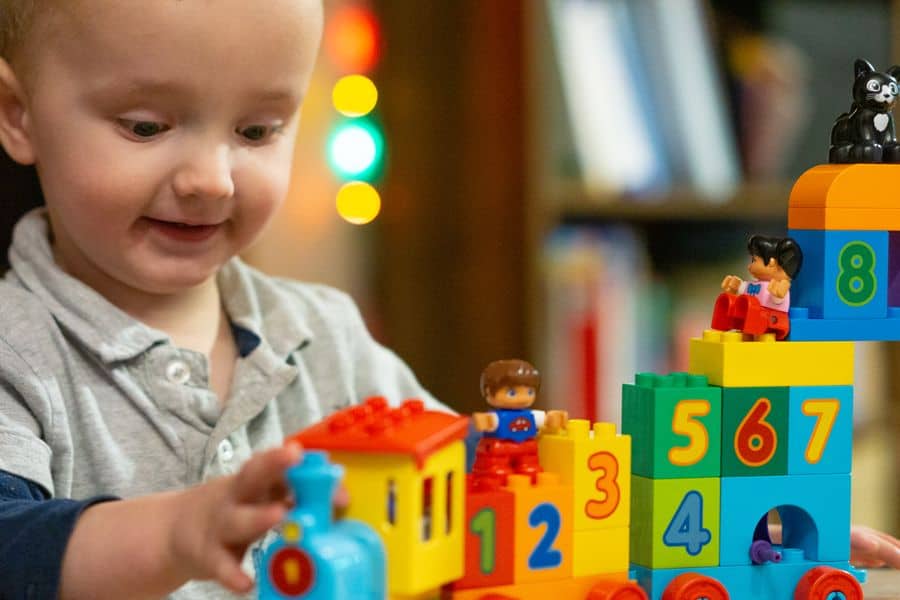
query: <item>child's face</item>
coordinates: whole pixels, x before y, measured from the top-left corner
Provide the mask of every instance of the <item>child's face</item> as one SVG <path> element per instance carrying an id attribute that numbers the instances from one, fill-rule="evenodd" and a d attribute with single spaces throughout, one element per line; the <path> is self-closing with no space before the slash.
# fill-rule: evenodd
<path id="1" fill-rule="evenodd" d="M 248 246 L 257 237 L 286 195 L 300 105 L 312 72 L 321 26 L 319 0 L 83 0 L 64 9 L 51 25 L 53 34 L 37 45 L 37 56 L 31 57 L 35 75 L 29 79 L 25 123 L 50 214 L 56 258 L 67 270 L 92 284 L 116 283 L 150 293 L 172 293 L 208 280 L 225 261 Z"/>

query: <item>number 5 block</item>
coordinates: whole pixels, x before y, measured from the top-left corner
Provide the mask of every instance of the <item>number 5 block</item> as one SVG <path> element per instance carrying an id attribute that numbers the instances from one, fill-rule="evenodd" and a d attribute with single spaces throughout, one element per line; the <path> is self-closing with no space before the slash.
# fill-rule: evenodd
<path id="1" fill-rule="evenodd" d="M 668 568 L 714 566 L 719 565 L 720 501 L 720 478 L 680 479 L 651 479 L 635 476 L 632 479 L 632 503 L 631 562 L 653 569 Z"/>
<path id="2" fill-rule="evenodd" d="M 790 388 L 790 424 L 788 462 L 788 473 L 792 475 L 805 474 L 846 474 L 851 472 L 853 409 L 853 386 L 795 386 Z"/>
<path id="3" fill-rule="evenodd" d="M 804 262 L 791 287 L 791 308 L 807 308 L 809 319 L 882 319 L 887 317 L 888 293 L 889 236 L 887 231 L 861 231 L 811 230 L 791 229 L 789 235 L 799 243 L 804 255 Z"/>
<path id="4" fill-rule="evenodd" d="M 722 399 L 720 388 L 709 386 L 705 376 L 676 373 L 666 376 L 640 372 L 635 379 L 635 384 L 623 385 L 622 430 L 633 439 L 632 473 L 649 478 L 683 478 L 716 477 L 720 476 Z"/>

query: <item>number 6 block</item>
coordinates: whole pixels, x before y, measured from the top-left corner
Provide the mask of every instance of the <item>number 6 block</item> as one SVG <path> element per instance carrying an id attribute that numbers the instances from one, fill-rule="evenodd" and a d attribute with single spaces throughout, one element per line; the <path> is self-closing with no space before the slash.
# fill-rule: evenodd
<path id="1" fill-rule="evenodd" d="M 714 566 L 719 565 L 720 531 L 720 478 L 679 479 L 651 479 L 635 476 L 632 479 L 632 499 L 631 562 L 653 569 L 668 568 Z"/>
<path id="2" fill-rule="evenodd" d="M 808 319 L 883 319 L 887 317 L 888 295 L 889 236 L 887 231 L 863 231 L 809 230 L 791 229 L 789 233 L 799 244 L 803 252 L 804 262 L 791 287 L 791 308 L 808 308 Z"/>
<path id="3" fill-rule="evenodd" d="M 789 387 L 753 387 L 727 388 L 723 390 L 722 449 L 722 476 L 786 475 L 788 459 Z"/>

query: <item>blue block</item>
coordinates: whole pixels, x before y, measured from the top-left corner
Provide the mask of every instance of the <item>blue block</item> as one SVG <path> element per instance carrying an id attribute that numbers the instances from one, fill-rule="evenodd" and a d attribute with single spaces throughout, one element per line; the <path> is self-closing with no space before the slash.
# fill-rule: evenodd
<path id="1" fill-rule="evenodd" d="M 809 309 L 796 307 L 790 309 L 790 331 L 787 339 L 791 341 L 900 341 L 900 308 L 888 307 L 886 318 L 863 319 L 831 319 L 811 318 Z"/>
<path id="2" fill-rule="evenodd" d="M 791 386 L 789 393 L 790 398 L 788 468 L 788 475 L 815 474 L 847 474 L 851 472 L 853 412 L 853 386 Z"/>
<path id="3" fill-rule="evenodd" d="M 849 560 L 850 548 L 850 498 L 851 490 L 849 474 L 795 475 L 768 477 L 728 477 L 721 480 L 720 566 L 751 565 L 749 552 L 757 524 L 772 508 L 777 508 L 783 523 L 784 547 L 802 549 L 807 560 L 827 562 Z"/>
<path id="4" fill-rule="evenodd" d="M 861 583 L 865 582 L 866 571 L 856 570 L 846 562 L 817 563 L 803 560 L 798 551 L 785 550 L 782 563 L 753 566 L 712 567 L 692 569 L 661 569 L 653 570 L 638 566 L 634 566 L 634 573 L 639 585 L 647 592 L 650 600 L 660 600 L 665 589 L 674 578 L 685 573 L 698 573 L 715 579 L 724 585 L 728 592 L 731 600 L 793 600 L 796 585 L 806 572 L 818 566 L 827 566 L 846 571 Z"/>
<path id="5" fill-rule="evenodd" d="M 791 307 L 808 308 L 810 318 L 837 319 L 860 319 L 883 318 L 887 316 L 889 282 L 888 277 L 889 251 L 889 236 L 888 231 L 795 230 L 790 230 L 789 235 L 797 241 L 803 250 L 803 266 L 791 285 Z"/>

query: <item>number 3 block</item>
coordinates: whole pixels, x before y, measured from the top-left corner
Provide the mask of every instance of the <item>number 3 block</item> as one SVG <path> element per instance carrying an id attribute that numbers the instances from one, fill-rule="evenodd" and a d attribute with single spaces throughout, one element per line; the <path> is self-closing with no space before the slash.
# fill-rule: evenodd
<path id="1" fill-rule="evenodd" d="M 653 569 L 668 568 L 714 566 L 719 564 L 720 502 L 720 478 L 680 479 L 650 479 L 634 476 L 632 480 L 632 508 L 631 559 L 633 563 Z"/>
<path id="2" fill-rule="evenodd" d="M 636 375 L 635 384 L 623 385 L 622 432 L 631 436 L 634 450 L 632 460 L 634 474 L 650 478 L 685 478 L 716 477 L 720 475 L 721 450 L 720 446 L 722 406 L 721 388 L 709 386 L 706 376 L 677 373 L 666 376 L 643 373 Z"/>
<path id="3" fill-rule="evenodd" d="M 888 293 L 889 236 L 887 231 L 863 231 L 809 230 L 791 229 L 789 234 L 798 242 L 803 251 L 804 263 L 791 287 L 791 308 L 807 308 L 809 319 L 882 319 L 887 317 Z"/>

